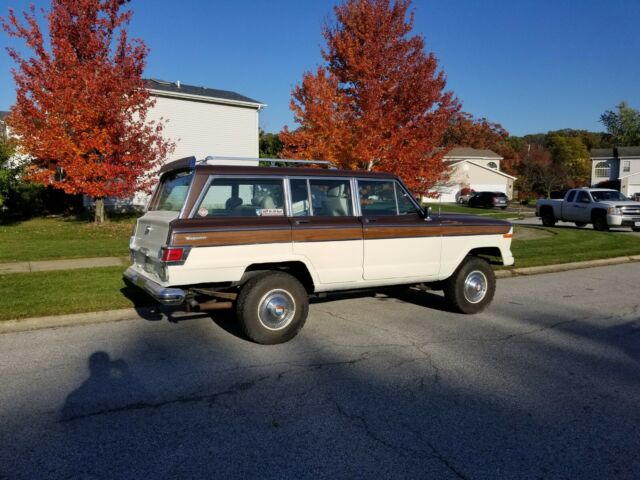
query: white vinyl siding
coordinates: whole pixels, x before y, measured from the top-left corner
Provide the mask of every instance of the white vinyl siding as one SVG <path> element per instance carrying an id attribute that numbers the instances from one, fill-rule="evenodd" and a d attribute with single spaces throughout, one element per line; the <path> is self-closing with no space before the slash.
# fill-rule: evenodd
<path id="1" fill-rule="evenodd" d="M 154 95 L 157 104 L 149 111 L 149 119 L 158 121 L 161 117 L 168 121 L 163 131 L 165 138 L 173 140 L 176 144 L 176 148 L 168 161 L 193 155 L 197 158 L 203 158 L 209 155 L 220 156 L 249 157 L 258 157 L 259 153 L 258 127 L 259 115 L 257 108 L 245 107 L 163 97 Z"/>

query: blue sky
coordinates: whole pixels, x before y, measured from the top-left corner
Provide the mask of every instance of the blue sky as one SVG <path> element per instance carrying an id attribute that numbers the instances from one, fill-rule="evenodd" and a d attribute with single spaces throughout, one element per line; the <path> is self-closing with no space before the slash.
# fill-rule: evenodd
<path id="1" fill-rule="evenodd" d="M 415 32 L 424 36 L 427 48 L 435 53 L 448 78 L 448 85 L 462 101 L 464 110 L 500 123 L 515 136 L 569 127 L 602 131 L 598 116 L 624 99 L 640 109 L 640 32 L 640 0 L 414 0 Z M 232 90 L 269 104 L 261 115 L 261 126 L 268 131 L 279 131 L 284 124 L 294 124 L 289 106 L 291 88 L 299 82 L 304 71 L 314 69 L 320 62 L 321 25 L 332 16 L 333 1 L 307 0 L 192 0 L 132 0 L 129 5 L 135 11 L 130 33 L 144 39 L 150 48 L 146 76 L 201 86 Z M 13 64 L 3 48 L 0 54 L 0 110 L 7 110 L 14 100 L 14 86 L 9 70 Z M 9 7 L 24 11 L 30 3 L 46 7 L 50 2 L 42 0 L 0 0 L 0 11 L 3 16 Z M 0 31 L 0 47 L 16 43 Z"/>

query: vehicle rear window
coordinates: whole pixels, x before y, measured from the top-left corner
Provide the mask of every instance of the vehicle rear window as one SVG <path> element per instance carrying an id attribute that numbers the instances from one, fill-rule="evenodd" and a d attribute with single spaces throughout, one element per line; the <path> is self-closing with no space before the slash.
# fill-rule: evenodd
<path id="1" fill-rule="evenodd" d="M 193 178 L 193 170 L 183 170 L 179 171 L 169 172 L 162 176 L 156 197 L 157 199 L 149 209 L 153 210 L 180 211 L 185 201 L 189 187 Z"/>

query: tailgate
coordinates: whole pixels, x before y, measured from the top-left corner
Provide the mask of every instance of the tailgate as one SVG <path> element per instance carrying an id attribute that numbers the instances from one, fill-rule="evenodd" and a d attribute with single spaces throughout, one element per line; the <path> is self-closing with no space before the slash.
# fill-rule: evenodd
<path id="1" fill-rule="evenodd" d="M 148 211 L 144 216 L 138 219 L 134 233 L 130 240 L 130 246 L 132 262 L 146 271 L 161 276 L 160 249 L 167 244 L 167 240 L 170 227 L 170 222 L 178 217 L 179 212 L 167 211 Z"/>

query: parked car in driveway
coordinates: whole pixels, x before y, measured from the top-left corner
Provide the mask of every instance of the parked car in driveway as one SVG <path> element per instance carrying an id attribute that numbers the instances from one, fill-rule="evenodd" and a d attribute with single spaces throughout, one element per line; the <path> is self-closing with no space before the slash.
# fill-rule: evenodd
<path id="1" fill-rule="evenodd" d="M 508 197 L 503 192 L 475 192 L 469 199 L 468 203 L 469 207 L 493 208 L 494 207 L 506 209 L 508 205 Z"/>
<path id="2" fill-rule="evenodd" d="M 607 231 L 610 227 L 625 226 L 631 227 L 633 231 L 640 232 L 640 202 L 633 202 L 616 190 L 595 188 L 570 189 L 562 200 L 539 200 L 536 205 L 536 215 L 540 217 L 544 226 L 554 226 L 557 221 L 573 222 L 579 227 L 583 227 L 589 223 L 593 224 L 594 230 Z"/>
<path id="3" fill-rule="evenodd" d="M 463 188 L 459 193 L 458 198 L 457 200 L 459 204 L 467 204 L 469 200 L 469 199 L 475 192 L 475 190 L 470 188 Z"/>

